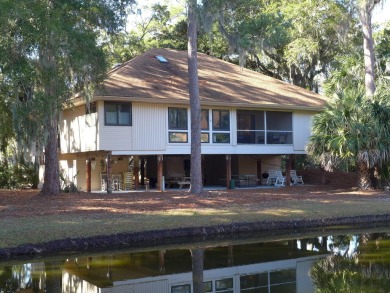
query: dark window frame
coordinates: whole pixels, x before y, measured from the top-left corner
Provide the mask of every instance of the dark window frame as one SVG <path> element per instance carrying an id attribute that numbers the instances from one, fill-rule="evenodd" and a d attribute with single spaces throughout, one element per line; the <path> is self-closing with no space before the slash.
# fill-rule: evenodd
<path id="1" fill-rule="evenodd" d="M 168 110 L 168 129 L 171 130 L 188 131 L 188 110 L 187 108 L 175 107 L 169 107 Z M 182 111 L 185 113 L 185 125 L 184 127 L 178 126 L 180 125 L 179 121 L 175 121 L 175 126 L 171 125 L 170 115 L 170 111 L 175 111 L 176 113 L 176 119 L 180 118 L 179 117 L 178 113 Z"/>
<path id="2" fill-rule="evenodd" d="M 132 103 L 130 102 L 104 102 L 104 117 L 105 125 L 108 126 L 132 126 Z M 119 123 L 119 106 L 128 106 L 129 108 L 129 123 Z M 110 106 L 108 105 L 115 106 L 116 108 L 116 123 L 108 123 L 107 120 L 107 106 Z"/>
<path id="3" fill-rule="evenodd" d="M 188 124 L 189 120 L 188 110 L 187 108 L 179 107 L 168 107 L 168 139 L 169 143 L 177 144 L 180 143 L 188 143 L 189 139 L 189 128 Z M 185 134 L 186 135 L 186 139 L 182 141 L 178 141 L 172 140 L 172 138 L 175 133 L 181 134 Z M 171 118 L 171 111 L 175 111 L 176 112 L 174 116 L 174 117 L 176 121 L 172 121 L 175 123 L 172 123 Z M 180 121 L 177 120 L 177 119 L 185 117 L 185 125 L 181 125 Z M 179 112 L 185 113 L 185 115 L 179 115 Z"/>
<path id="4" fill-rule="evenodd" d="M 230 123 L 230 110 L 214 109 L 212 109 L 212 130 L 215 131 L 229 131 L 229 133 L 231 128 Z M 228 118 L 227 123 L 227 127 L 223 127 L 222 114 L 223 112 L 227 112 Z M 215 113 L 218 113 L 219 117 L 219 124 L 216 128 L 215 121 Z"/>

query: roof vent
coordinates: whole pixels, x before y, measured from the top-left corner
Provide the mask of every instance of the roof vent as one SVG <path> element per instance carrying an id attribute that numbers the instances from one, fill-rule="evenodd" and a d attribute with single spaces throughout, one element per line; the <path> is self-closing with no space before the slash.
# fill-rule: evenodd
<path id="1" fill-rule="evenodd" d="M 116 63 L 110 68 L 114 69 L 119 67 L 123 64 L 121 63 Z"/>
<path id="2" fill-rule="evenodd" d="M 169 62 L 164 56 L 160 55 L 156 55 L 155 58 L 159 61 L 161 62 L 159 63 L 169 63 Z"/>

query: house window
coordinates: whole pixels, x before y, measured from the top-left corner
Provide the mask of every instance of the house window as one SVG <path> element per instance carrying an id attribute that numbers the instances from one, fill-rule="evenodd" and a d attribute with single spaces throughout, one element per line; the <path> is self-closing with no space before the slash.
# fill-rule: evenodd
<path id="1" fill-rule="evenodd" d="M 216 280 L 215 283 L 215 290 L 216 292 L 225 293 L 233 293 L 233 278 L 225 278 L 227 279 Z"/>
<path id="2" fill-rule="evenodd" d="M 204 282 L 204 291 L 205 293 L 212 292 L 213 292 L 213 285 L 212 281 L 206 281 L 208 282 Z"/>
<path id="3" fill-rule="evenodd" d="M 237 144 L 264 144 L 265 142 L 264 111 L 241 110 L 237 110 Z"/>
<path id="4" fill-rule="evenodd" d="M 212 138 L 212 142 L 215 143 L 230 143 L 230 111 L 228 110 L 212 110 L 212 131 L 213 129 Z"/>
<path id="5" fill-rule="evenodd" d="M 245 293 L 248 292 L 268 292 L 268 284 L 269 286 L 268 277 L 268 272 L 263 273 L 250 275 L 245 275 L 240 277 L 240 286 L 241 292 Z"/>
<path id="6" fill-rule="evenodd" d="M 184 143 L 188 142 L 188 112 L 186 108 L 168 108 L 168 116 L 169 142 L 172 143 Z"/>
<path id="7" fill-rule="evenodd" d="M 191 293 L 191 285 L 187 284 L 183 285 L 173 286 L 171 288 L 171 293 Z"/>
<path id="8" fill-rule="evenodd" d="M 207 109 L 202 109 L 201 112 L 201 142 L 204 143 L 208 143 L 210 142 L 210 138 L 209 137 L 210 135 L 209 130 L 210 132 L 209 121 L 209 110 Z"/>
<path id="9" fill-rule="evenodd" d="M 267 130 L 266 141 L 267 144 L 292 144 L 292 133 L 293 135 L 292 126 L 292 112 L 282 112 L 266 111 L 266 126 Z"/>
<path id="10" fill-rule="evenodd" d="M 132 124 L 132 117 L 131 113 L 132 111 L 132 107 L 131 103 L 108 102 L 107 102 L 105 102 L 105 125 L 112 126 L 131 126 Z"/>

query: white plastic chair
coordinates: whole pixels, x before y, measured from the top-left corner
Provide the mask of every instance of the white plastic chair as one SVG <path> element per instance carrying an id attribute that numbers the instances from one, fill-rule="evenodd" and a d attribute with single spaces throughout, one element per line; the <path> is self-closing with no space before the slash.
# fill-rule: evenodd
<path id="1" fill-rule="evenodd" d="M 291 180 L 292 180 L 294 185 L 297 184 L 304 184 L 302 176 L 298 176 L 296 172 L 296 170 L 291 170 L 290 172 Z"/>
<path id="2" fill-rule="evenodd" d="M 268 174 L 269 175 L 266 182 L 267 185 L 271 185 L 275 184 L 275 183 L 277 179 L 277 175 L 275 170 L 270 170 L 269 169 Z"/>
<path id="3" fill-rule="evenodd" d="M 285 186 L 286 184 L 286 178 L 283 176 L 281 171 L 276 171 L 276 175 L 277 177 L 274 185 L 277 186 Z"/>

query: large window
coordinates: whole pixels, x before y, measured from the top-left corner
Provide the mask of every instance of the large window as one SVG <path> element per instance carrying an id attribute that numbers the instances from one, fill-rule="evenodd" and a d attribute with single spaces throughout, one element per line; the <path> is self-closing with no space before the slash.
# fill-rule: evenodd
<path id="1" fill-rule="evenodd" d="M 290 112 L 262 111 L 248 110 L 237 110 L 237 144 L 292 144 L 293 139 L 292 124 L 292 113 Z"/>
<path id="2" fill-rule="evenodd" d="M 132 117 L 131 113 L 132 109 L 131 103 L 108 102 L 107 103 L 106 101 L 104 105 L 105 113 L 105 125 L 112 126 L 131 126 L 132 124 Z"/>
<path id="3" fill-rule="evenodd" d="M 230 111 L 228 110 L 212 110 L 212 131 L 213 129 L 212 138 L 212 142 L 215 143 L 230 143 Z"/>
<path id="4" fill-rule="evenodd" d="M 265 142 L 264 116 L 264 111 L 241 110 L 237 110 L 237 144 L 264 144 Z"/>
<path id="5" fill-rule="evenodd" d="M 186 108 L 168 108 L 168 114 L 169 142 L 172 143 L 184 143 L 188 142 L 188 112 Z"/>
<path id="6" fill-rule="evenodd" d="M 296 292 L 296 269 L 286 269 L 284 270 L 274 271 L 261 273 L 257 274 L 247 275 L 240 276 L 240 285 L 241 293 L 252 293 L 285 292 Z"/>
<path id="7" fill-rule="evenodd" d="M 293 144 L 292 133 L 292 112 L 279 112 L 267 111 L 266 114 L 267 136 L 266 144 Z"/>

